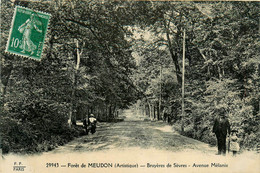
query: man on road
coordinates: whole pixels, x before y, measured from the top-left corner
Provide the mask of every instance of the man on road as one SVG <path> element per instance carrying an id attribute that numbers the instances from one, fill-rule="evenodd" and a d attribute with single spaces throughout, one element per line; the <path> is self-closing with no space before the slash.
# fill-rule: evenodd
<path id="1" fill-rule="evenodd" d="M 93 114 L 90 114 L 90 116 L 88 120 L 88 124 L 91 125 L 89 124 L 94 124 L 96 126 L 97 119 L 95 118 Z"/>
<path id="2" fill-rule="evenodd" d="M 226 153 L 226 140 L 227 134 L 230 135 L 230 124 L 225 114 L 225 111 L 222 107 L 219 112 L 219 116 L 217 116 L 214 122 L 213 131 L 216 135 L 217 139 L 218 151 L 218 155 L 222 155 L 221 154 L 225 155 Z"/>
<path id="3" fill-rule="evenodd" d="M 90 113 L 89 119 L 87 115 L 86 116 L 83 122 L 83 124 L 86 130 L 87 135 L 89 131 L 90 130 L 92 134 L 95 133 L 97 120 L 92 113 L 91 115 Z"/>

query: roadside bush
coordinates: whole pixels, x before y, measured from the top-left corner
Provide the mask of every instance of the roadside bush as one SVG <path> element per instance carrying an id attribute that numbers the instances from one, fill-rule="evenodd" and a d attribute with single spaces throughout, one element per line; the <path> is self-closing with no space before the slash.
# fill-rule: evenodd
<path id="1" fill-rule="evenodd" d="M 49 151 L 55 148 L 60 145 L 62 145 L 66 143 L 74 138 L 79 136 L 84 135 L 84 130 L 80 127 L 75 127 L 69 128 L 67 123 L 67 119 L 63 117 L 65 115 L 57 114 L 53 115 L 49 114 L 50 116 L 39 117 L 25 120 L 12 118 L 14 115 L 5 111 L 2 112 L 5 113 L 0 116 L 0 123 L 1 129 L 0 129 L 2 140 L 2 145 L 3 155 L 9 152 L 30 153 L 45 151 Z M 60 119 L 60 121 L 54 121 L 54 119 Z M 53 123 L 48 123 L 51 121 Z"/>
<path id="2" fill-rule="evenodd" d="M 182 132 L 183 135 L 194 138 L 207 143 L 214 145 L 216 145 L 216 139 L 215 135 L 212 131 L 215 116 L 218 116 L 218 108 L 224 108 L 232 129 L 238 130 L 238 136 L 240 140 L 240 147 L 243 149 L 256 149 L 260 142 L 259 121 L 259 115 L 257 115 L 254 107 L 250 103 L 250 99 L 254 98 L 249 96 L 243 99 L 240 96 L 240 92 L 236 86 L 238 81 L 231 79 L 222 79 L 224 80 L 209 81 L 207 87 L 206 91 L 204 94 L 203 99 L 197 100 L 194 98 L 190 98 L 192 113 L 185 118 L 189 120 L 185 122 L 185 132 Z M 177 121 L 175 126 L 179 126 L 182 122 Z"/>

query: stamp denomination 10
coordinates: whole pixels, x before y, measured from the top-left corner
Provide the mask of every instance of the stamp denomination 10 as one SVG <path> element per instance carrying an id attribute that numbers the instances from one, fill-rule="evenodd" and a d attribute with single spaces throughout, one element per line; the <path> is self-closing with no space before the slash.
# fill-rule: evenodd
<path id="1" fill-rule="evenodd" d="M 16 6 L 13 18 L 12 25 L 10 30 L 9 37 L 6 48 L 6 52 L 17 55 L 32 58 L 38 60 L 42 59 L 41 58 L 45 37 L 48 26 L 50 15 L 46 13 L 41 12 L 18 6 Z"/>

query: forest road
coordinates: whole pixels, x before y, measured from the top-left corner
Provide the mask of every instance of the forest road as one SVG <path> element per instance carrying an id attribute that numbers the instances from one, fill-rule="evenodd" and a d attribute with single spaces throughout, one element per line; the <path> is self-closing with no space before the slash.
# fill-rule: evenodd
<path id="1" fill-rule="evenodd" d="M 149 121 L 143 117 L 136 114 L 130 110 L 126 110 L 123 114 L 125 119 L 123 122 L 111 123 L 98 123 L 97 127 L 97 131 L 94 135 L 90 134 L 76 139 L 65 145 L 58 148 L 53 151 L 55 153 L 73 151 L 78 151 L 82 152 L 91 151 L 107 150 L 114 149 L 125 149 L 129 148 L 136 147 L 143 149 L 157 149 L 171 151 L 196 150 L 203 152 L 214 154 L 217 152 L 216 147 L 210 147 L 209 145 L 199 141 L 180 135 L 172 129 L 172 127 L 164 122 L 160 121 Z"/>
<path id="2" fill-rule="evenodd" d="M 252 152 L 244 152 L 236 157 L 233 157 L 230 152 L 225 156 L 214 155 L 217 151 L 217 147 L 211 147 L 207 144 L 181 135 L 174 131 L 172 127 L 163 122 L 153 121 L 149 121 L 144 118 L 140 114 L 136 114 L 130 110 L 124 112 L 125 121 L 114 123 L 98 123 L 97 129 L 97 133 L 87 135 L 77 138 L 72 141 L 49 152 L 45 152 L 38 154 L 21 156 L 9 154 L 5 159 L 4 165 L 12 165 L 16 162 L 20 162 L 27 167 L 25 172 L 32 173 L 61 173 L 98 173 L 96 172 L 105 173 L 109 172 L 116 173 L 162 173 L 175 172 L 179 173 L 184 172 L 213 173 L 211 172 L 222 173 L 248 173 L 260 173 L 260 167 L 259 163 L 260 159 L 259 155 Z M 10 167 L 7 166 L 3 172 L 10 172 Z M 52 166 L 48 166 L 48 164 L 53 165 L 59 165 L 58 167 Z"/>

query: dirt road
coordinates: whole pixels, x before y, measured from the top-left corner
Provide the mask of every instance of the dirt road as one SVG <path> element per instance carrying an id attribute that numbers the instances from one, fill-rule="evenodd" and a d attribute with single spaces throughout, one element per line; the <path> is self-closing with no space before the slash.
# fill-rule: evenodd
<path id="1" fill-rule="evenodd" d="M 145 121 L 143 116 L 138 117 L 130 110 L 126 110 L 123 115 L 125 117 L 125 121 L 116 123 L 98 123 L 97 132 L 92 135 L 87 135 L 77 139 L 64 146 L 60 147 L 53 151 L 55 153 L 61 153 L 69 151 L 78 151 L 82 152 L 87 151 L 94 151 L 114 149 L 125 149 L 133 147 L 137 147 L 143 149 L 155 149 L 166 150 L 174 152 L 185 150 L 198 150 L 202 152 L 212 153 L 213 154 L 217 152 L 215 147 L 210 147 L 206 144 L 193 139 L 182 136 L 175 132 L 172 127 L 163 122 L 153 121 Z"/>
<path id="2" fill-rule="evenodd" d="M 25 166 L 24 172 L 33 173 L 44 173 L 48 172 L 53 173 L 59 172 L 66 173 L 94 173 L 99 172 L 103 173 L 112 172 L 120 173 L 131 172 L 137 173 L 138 172 L 154 172 L 158 173 L 165 172 L 206 172 L 204 173 L 218 172 L 247 173 L 260 172 L 259 162 L 260 160 L 259 154 L 252 152 L 244 152 L 236 157 L 232 157 L 230 153 L 226 157 L 215 155 L 217 148 L 196 140 L 186 137 L 180 135 L 172 129 L 172 127 L 163 122 L 151 121 L 146 121 L 145 118 L 127 109 L 123 114 L 125 121 L 116 123 L 98 123 L 97 132 L 92 135 L 86 135 L 76 139 L 63 146 L 61 146 L 52 151 L 39 154 L 29 155 L 24 155 L 10 154 L 5 157 L 2 168 L 4 173 L 13 171 L 14 164 L 20 163 Z"/>

